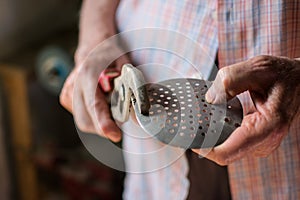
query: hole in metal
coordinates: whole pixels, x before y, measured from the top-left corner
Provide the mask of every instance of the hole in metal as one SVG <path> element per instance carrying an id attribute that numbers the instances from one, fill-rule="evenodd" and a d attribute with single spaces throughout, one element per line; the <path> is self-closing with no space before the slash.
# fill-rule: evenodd
<path id="1" fill-rule="evenodd" d="M 224 121 L 228 123 L 230 120 L 227 116 L 224 120 Z"/>
<path id="2" fill-rule="evenodd" d="M 239 123 L 235 123 L 234 125 L 236 128 L 240 127 L 240 124 Z"/>

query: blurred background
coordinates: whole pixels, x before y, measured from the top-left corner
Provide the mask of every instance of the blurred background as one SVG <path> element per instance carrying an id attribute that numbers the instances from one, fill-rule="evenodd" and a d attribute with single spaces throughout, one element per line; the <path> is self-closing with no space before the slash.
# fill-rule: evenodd
<path id="1" fill-rule="evenodd" d="M 76 131 L 72 116 L 59 105 L 58 96 L 63 82 L 73 66 L 73 55 L 77 45 L 78 23 L 81 1 L 77 0 L 0 0 L 0 111 L 0 199 L 4 200 L 17 199 L 27 200 L 44 199 L 121 199 L 122 185 L 124 174 L 109 168 L 97 161 L 86 151 L 81 142 Z"/>

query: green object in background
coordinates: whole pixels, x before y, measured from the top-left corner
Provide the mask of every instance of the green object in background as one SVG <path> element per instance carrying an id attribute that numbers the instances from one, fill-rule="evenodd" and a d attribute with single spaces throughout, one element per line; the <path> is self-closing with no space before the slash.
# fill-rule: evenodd
<path id="1" fill-rule="evenodd" d="M 36 69 L 36 73 L 39 81 L 44 88 L 51 93 L 57 95 L 59 94 L 68 75 L 71 71 L 72 70 L 73 62 L 71 56 L 66 51 L 61 48 L 57 46 L 48 46 L 41 51 L 37 57 Z"/>

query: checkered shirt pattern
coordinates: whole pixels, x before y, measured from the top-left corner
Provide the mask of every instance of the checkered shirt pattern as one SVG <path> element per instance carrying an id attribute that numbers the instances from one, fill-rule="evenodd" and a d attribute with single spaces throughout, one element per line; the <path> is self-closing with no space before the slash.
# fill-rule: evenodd
<path id="1" fill-rule="evenodd" d="M 119 32 L 142 28 L 158 28 L 171 30 L 183 34 L 200 45 L 201 51 L 190 49 L 187 43 L 174 44 L 174 38 L 163 38 L 164 43 L 171 45 L 182 45 L 186 56 L 191 60 L 196 68 L 202 72 L 201 77 L 207 78 L 214 64 L 214 59 L 218 53 L 219 68 L 262 54 L 286 56 L 292 58 L 300 57 L 300 0 L 212 0 L 208 1 L 196 0 L 122 0 L 119 6 L 116 19 Z M 292 124 L 289 133 L 284 139 L 278 149 L 266 158 L 260 158 L 248 157 L 234 163 L 229 166 L 230 185 L 233 199 L 300 199 L 300 116 Z M 184 156 L 163 169 L 149 173 L 141 174 L 128 174 L 126 178 L 126 186 L 124 194 L 124 199 L 182 199 L 186 198 L 189 184 L 186 177 L 188 167 Z M 151 63 L 172 67 L 181 72 L 180 76 L 191 77 L 195 75 L 195 70 L 191 70 L 191 65 L 186 63 L 171 53 L 153 49 L 144 49 L 131 52 L 132 61 L 137 65 L 142 65 Z M 148 67 L 144 72 L 153 81 L 167 79 L 178 76 L 178 74 L 167 73 L 164 68 Z M 124 144 L 125 148 L 132 148 L 139 152 L 147 152 L 155 141 L 140 142 L 124 135 Z M 252 105 L 246 93 L 240 96 L 245 111 L 250 110 Z M 126 43 L 130 45 L 146 38 L 137 36 L 127 37 Z M 154 44 L 163 41 L 153 37 L 146 40 Z"/>

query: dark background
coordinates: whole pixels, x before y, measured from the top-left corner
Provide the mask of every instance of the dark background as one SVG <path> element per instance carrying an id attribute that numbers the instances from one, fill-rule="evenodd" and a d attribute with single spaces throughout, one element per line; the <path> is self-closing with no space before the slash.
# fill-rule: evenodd
<path id="1" fill-rule="evenodd" d="M 47 80 L 40 80 L 37 70 L 40 66 L 38 62 L 42 52 L 49 52 L 49 48 L 59 50 L 69 62 L 73 63 L 73 55 L 77 45 L 78 29 L 78 21 L 80 12 L 81 0 L 0 0 L 0 104 L 0 199 L 117 199 L 121 199 L 123 173 L 112 170 L 94 159 L 84 148 L 79 138 L 71 115 L 60 106 L 57 92 L 47 88 Z"/>

